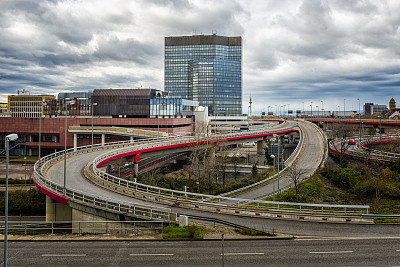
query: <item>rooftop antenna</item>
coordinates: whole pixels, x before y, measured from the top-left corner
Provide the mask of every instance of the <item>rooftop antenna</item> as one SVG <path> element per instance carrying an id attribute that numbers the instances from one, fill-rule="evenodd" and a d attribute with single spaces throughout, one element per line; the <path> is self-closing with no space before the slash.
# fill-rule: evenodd
<path id="1" fill-rule="evenodd" d="M 251 116 L 251 111 L 252 101 L 251 96 L 250 94 L 250 99 L 249 103 L 250 113 L 249 111 L 250 114 L 250 118 Z"/>

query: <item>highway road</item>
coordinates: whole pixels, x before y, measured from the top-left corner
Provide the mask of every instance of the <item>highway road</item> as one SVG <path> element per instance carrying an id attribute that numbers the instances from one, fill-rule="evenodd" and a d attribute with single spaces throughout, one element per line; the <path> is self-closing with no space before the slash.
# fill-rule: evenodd
<path id="1" fill-rule="evenodd" d="M 89 242 L 9 242 L 8 266 L 144 266 L 222 266 L 222 244 L 221 240 L 192 242 L 186 241 L 143 241 L 121 242 L 117 241 L 107 242 L 100 241 Z M 400 239 L 312 239 L 305 238 L 292 240 L 254 240 L 250 241 L 224 240 L 224 266 L 398 266 L 400 261 Z M 0 262 L 3 258 L 3 249 L 1 249 Z"/>
<path id="2" fill-rule="evenodd" d="M 242 225 L 252 228 L 273 232 L 283 233 L 306 236 L 341 236 L 364 237 L 371 237 L 383 236 L 387 237 L 400 236 L 397 225 L 363 225 L 341 224 L 289 221 L 286 220 L 255 218 L 212 213 L 208 212 L 171 207 L 171 211 L 183 214 L 188 214 L 206 217 L 212 217 Z M 159 204 L 146 202 L 130 197 L 121 195 L 117 193 L 96 186 L 83 177 L 82 170 L 87 163 L 98 155 L 105 152 L 104 150 L 97 152 L 75 156 L 68 159 L 68 166 L 75 166 L 72 168 L 68 168 L 68 172 L 67 187 L 74 188 L 81 191 L 113 199 L 134 203 L 150 205 L 156 207 L 167 207 Z M 48 176 L 52 180 L 63 185 L 63 160 L 49 169 Z"/>
<path id="3" fill-rule="evenodd" d="M 144 205 L 151 205 L 155 207 L 165 207 L 165 206 L 140 200 L 122 195 L 102 188 L 95 185 L 85 178 L 83 174 L 83 170 L 86 165 L 100 155 L 107 152 L 109 150 L 103 150 L 85 154 L 80 154 L 67 159 L 67 180 L 66 185 L 68 188 L 72 188 L 81 191 L 98 196 L 117 200 L 122 201 Z M 63 186 L 64 168 L 64 161 L 60 161 L 55 164 L 49 169 L 47 174 L 47 178 Z"/>
<path id="4" fill-rule="evenodd" d="M 309 123 L 301 121 L 296 122 L 292 121 L 288 121 L 289 125 L 293 127 L 297 125 L 300 127 L 303 133 L 303 149 L 300 155 L 294 165 L 295 169 L 299 169 L 302 171 L 301 180 L 311 176 L 318 168 L 323 159 L 325 150 L 324 147 L 324 141 L 322 137 L 318 132 L 318 130 Z M 269 194 L 273 193 L 273 183 L 268 184 L 250 191 L 247 191 L 241 194 L 235 195 L 235 197 L 247 199 L 256 199 Z M 285 173 L 279 177 L 279 189 L 285 188 L 292 185 L 293 181 L 287 173 Z M 278 183 L 275 179 L 275 190 L 278 190 Z"/>
<path id="5" fill-rule="evenodd" d="M 339 236 L 364 237 L 400 237 L 397 225 L 365 225 L 343 224 L 291 221 L 275 219 L 269 219 L 246 217 L 212 213 L 201 211 L 185 209 L 175 207 L 171 207 L 172 212 L 184 214 L 189 214 L 206 217 L 213 217 L 249 227 L 272 232 L 292 234 L 306 236 L 328 236 L 332 237 Z M 156 207 L 167 207 L 162 205 L 143 201 L 130 197 L 121 195 L 117 193 L 96 186 L 83 177 L 82 170 L 87 163 L 98 155 L 105 152 L 104 150 L 92 153 L 82 154 L 72 157 L 67 161 L 69 166 L 68 171 L 67 187 L 74 188 L 81 191 L 113 199 L 135 203 L 149 205 Z M 49 169 L 47 176 L 59 184 L 63 184 L 63 164 L 62 160 Z"/>

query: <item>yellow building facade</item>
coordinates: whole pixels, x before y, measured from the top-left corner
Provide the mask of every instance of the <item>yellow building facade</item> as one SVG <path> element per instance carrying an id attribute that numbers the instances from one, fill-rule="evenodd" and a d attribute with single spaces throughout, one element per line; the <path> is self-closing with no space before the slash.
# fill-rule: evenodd
<path id="1" fill-rule="evenodd" d="M 11 115 L 11 117 L 20 118 L 38 118 L 43 117 L 44 111 L 44 107 L 43 103 L 56 98 L 55 96 L 47 95 L 8 95 L 8 111 Z"/>

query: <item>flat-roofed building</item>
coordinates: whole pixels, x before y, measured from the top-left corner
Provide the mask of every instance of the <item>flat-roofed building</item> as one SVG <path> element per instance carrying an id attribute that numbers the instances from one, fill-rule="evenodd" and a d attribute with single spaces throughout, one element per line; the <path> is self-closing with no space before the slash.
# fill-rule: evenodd
<path id="1" fill-rule="evenodd" d="M 30 95 L 28 91 L 23 90 L 18 92 L 18 95 L 8 95 L 8 112 L 12 117 L 17 118 L 39 118 L 44 116 L 44 103 L 48 102 L 54 99 L 55 101 L 56 97 L 52 95 Z"/>

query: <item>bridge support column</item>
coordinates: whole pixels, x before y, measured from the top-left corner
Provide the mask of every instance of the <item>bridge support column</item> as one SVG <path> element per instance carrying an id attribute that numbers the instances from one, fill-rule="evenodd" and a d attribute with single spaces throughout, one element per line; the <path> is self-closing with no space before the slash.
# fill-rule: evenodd
<path id="1" fill-rule="evenodd" d="M 209 153 L 209 157 L 210 159 L 214 159 L 215 158 L 215 154 L 216 152 L 215 148 L 214 148 L 210 150 Z"/>
<path id="2" fill-rule="evenodd" d="M 259 140 L 261 141 L 257 141 L 257 154 L 259 155 L 263 155 L 265 154 L 264 147 L 265 145 L 265 141 L 263 140 Z"/>
<path id="3" fill-rule="evenodd" d="M 72 210 L 70 207 L 58 202 L 47 196 L 46 197 L 46 220 L 47 222 L 66 221 L 71 221 L 72 219 Z"/>
<path id="4" fill-rule="evenodd" d="M 106 145 L 105 144 L 105 134 L 101 134 L 101 138 L 102 146 Z"/>
<path id="5" fill-rule="evenodd" d="M 130 136 L 130 142 L 133 142 L 134 138 L 133 140 L 133 136 Z"/>
<path id="6" fill-rule="evenodd" d="M 74 146 L 74 151 L 78 150 L 77 149 L 77 141 L 78 137 L 77 139 L 77 133 L 74 133 L 74 140 L 73 138 Z"/>
<path id="7" fill-rule="evenodd" d="M 140 160 L 140 154 L 136 154 L 134 157 L 134 175 L 137 177 L 139 173 L 139 169 L 138 167 Z"/>

